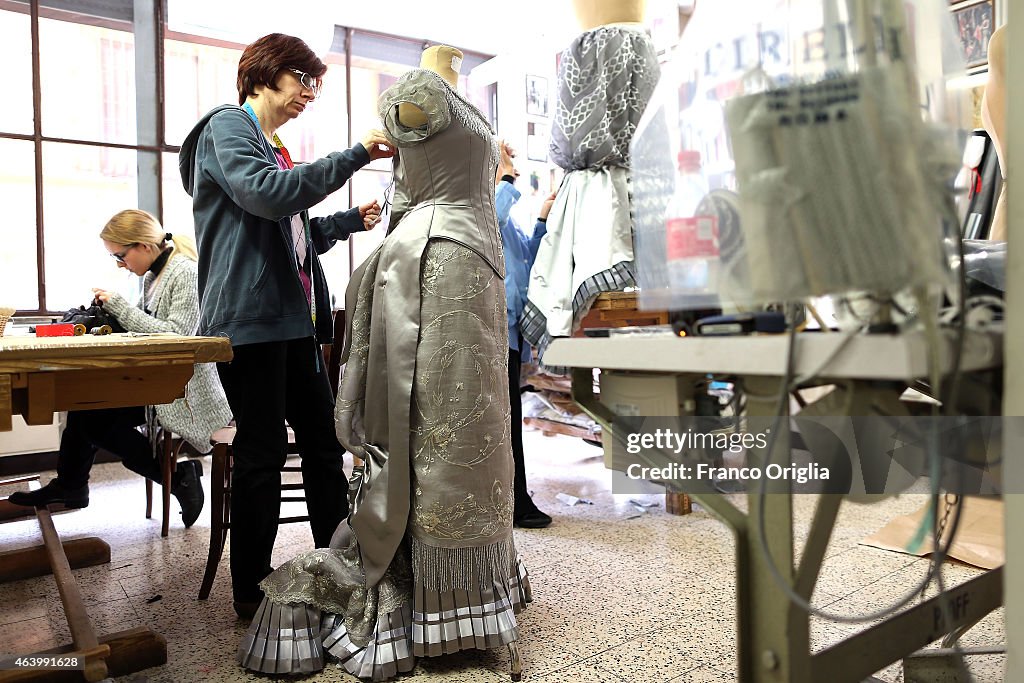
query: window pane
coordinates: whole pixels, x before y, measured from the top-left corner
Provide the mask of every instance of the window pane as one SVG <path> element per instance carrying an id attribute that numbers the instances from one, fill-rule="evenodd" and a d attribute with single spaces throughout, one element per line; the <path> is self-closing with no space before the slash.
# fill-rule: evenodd
<path id="1" fill-rule="evenodd" d="M 124 144 L 136 144 L 135 62 L 133 35 L 129 32 L 50 19 L 40 19 L 40 60 L 43 134 L 47 136 Z"/>
<path id="2" fill-rule="evenodd" d="M 349 147 L 347 139 L 346 90 L 344 56 L 331 54 L 326 59 L 328 70 L 323 79 L 323 88 L 319 96 L 307 108 L 302 114 L 281 128 L 280 137 L 294 159 L 298 161 L 312 161 L 335 151 L 343 151 Z"/>
<path id="3" fill-rule="evenodd" d="M 90 302 L 92 296 L 91 287 L 102 287 L 130 294 L 137 289 L 136 277 L 119 268 L 103 247 L 99 234 L 106 222 L 118 211 L 137 207 L 137 155 L 135 151 L 58 143 L 43 143 L 45 260 L 47 307 L 51 310 L 63 310 Z"/>
<path id="4" fill-rule="evenodd" d="M 355 205 L 360 205 L 376 199 L 381 206 L 385 206 L 385 193 L 391 182 L 391 173 L 364 169 L 354 175 L 352 180 L 353 192 L 353 201 Z M 358 234 L 352 237 L 353 241 L 353 269 L 360 265 L 385 238 L 388 222 L 389 214 L 385 212 L 380 223 L 370 233 Z"/>
<path id="5" fill-rule="evenodd" d="M 0 203 L 4 208 L 7 225 L 0 250 L 0 306 L 13 306 L 21 310 L 33 310 L 38 308 L 35 199 L 34 160 L 33 144 L 27 141 L 0 139 L 0 155 L 5 161 L 0 188 Z"/>
<path id="6" fill-rule="evenodd" d="M 216 106 L 223 104 L 237 104 L 236 80 L 238 63 L 242 51 L 236 49 L 197 44 L 175 40 L 166 40 L 164 44 L 165 52 L 165 117 L 165 136 L 167 144 L 180 145 L 200 117 Z"/>
<path id="7" fill-rule="evenodd" d="M 398 77 L 410 70 L 410 65 L 353 57 L 351 73 L 352 81 L 352 127 L 353 141 L 359 141 L 368 129 L 380 129 L 382 125 L 377 112 L 377 104 L 380 94 L 396 82 Z M 384 171 L 391 169 L 391 162 L 388 158 L 371 162 L 370 167 Z"/>
<path id="8" fill-rule="evenodd" d="M 178 155 L 173 153 L 163 153 L 162 158 L 162 182 L 163 224 L 166 230 L 174 234 L 186 234 L 194 238 L 194 223 L 191 198 L 183 188 L 178 168 Z"/>
<path id="9" fill-rule="evenodd" d="M 4 35 L 4 40 L 0 41 L 0 59 L 5 66 L 5 78 L 11 93 L 18 93 L 19 97 L 6 97 L 4 106 L 0 108 L 0 131 L 25 134 L 33 132 L 31 45 L 30 20 L 29 15 L 0 9 L 0 35 Z"/>

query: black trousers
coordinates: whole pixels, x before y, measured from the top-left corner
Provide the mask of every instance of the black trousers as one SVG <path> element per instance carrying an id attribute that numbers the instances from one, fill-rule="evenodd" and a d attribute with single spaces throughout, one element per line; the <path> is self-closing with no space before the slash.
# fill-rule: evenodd
<path id="1" fill-rule="evenodd" d="M 61 437 L 57 468 L 58 480 L 64 488 L 74 489 L 87 484 L 97 450 L 101 448 L 120 458 L 127 469 L 158 482 L 162 480 L 162 474 L 147 437 L 137 431 L 136 427 L 145 424 L 145 407 L 127 407 L 121 408 L 74 411 L 68 413 L 66 426 Z"/>
<path id="2" fill-rule="evenodd" d="M 343 470 L 343 450 L 335 435 L 334 402 L 320 350 L 311 338 L 236 346 L 232 362 L 218 364 L 218 371 L 238 429 L 233 444 L 230 546 L 230 561 L 234 600 L 249 602 L 262 598 L 258 583 L 271 572 L 271 557 L 277 533 L 281 504 L 281 469 L 286 461 L 287 439 L 285 420 L 293 428 L 302 460 L 301 468 L 315 547 L 328 547 L 333 532 L 348 513 L 348 482 Z"/>
<path id="3" fill-rule="evenodd" d="M 520 388 L 521 356 L 518 350 L 510 349 L 508 363 L 509 387 L 511 410 L 511 437 L 514 465 L 514 480 L 513 484 L 514 502 L 514 514 L 518 515 L 530 506 L 531 500 L 526 482 L 524 454 L 522 432 L 523 428 L 522 403 Z"/>

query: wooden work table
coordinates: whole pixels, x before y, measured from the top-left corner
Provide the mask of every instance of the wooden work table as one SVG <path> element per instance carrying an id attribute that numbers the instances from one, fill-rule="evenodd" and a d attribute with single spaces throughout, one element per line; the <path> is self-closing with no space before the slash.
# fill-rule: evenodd
<path id="1" fill-rule="evenodd" d="M 55 412 L 169 403 L 185 394 L 186 384 L 193 375 L 195 364 L 231 360 L 232 350 L 228 338 L 190 337 L 168 334 L 138 335 L 129 333 L 103 336 L 37 338 L 33 336 L 0 337 L 0 432 L 12 430 L 12 415 L 21 414 L 29 425 L 51 424 Z M 53 524 L 49 509 L 36 509 L 44 546 L 0 552 L 0 582 L 53 573 L 72 635 L 72 643 L 35 656 L 60 655 L 79 658 L 75 671 L 58 671 L 42 669 L 13 669 L 0 662 L 0 681 L 99 680 L 111 675 L 125 675 L 166 662 L 166 640 L 146 626 L 106 635 L 95 633 L 71 569 L 110 562 L 110 547 L 98 537 L 61 542 Z M 0 501 L 0 519 L 6 516 L 4 508 L 17 508 L 4 499 Z"/>
<path id="2" fill-rule="evenodd" d="M 188 337 L 170 334 L 138 335 L 128 333 L 102 336 L 58 337 L 39 338 L 32 336 L 0 337 L 0 432 L 12 430 L 12 415 L 21 414 L 29 425 L 51 424 L 54 413 L 60 411 L 148 405 L 166 403 L 184 395 L 186 382 L 192 377 L 195 364 L 230 360 L 233 355 L 228 338 Z"/>

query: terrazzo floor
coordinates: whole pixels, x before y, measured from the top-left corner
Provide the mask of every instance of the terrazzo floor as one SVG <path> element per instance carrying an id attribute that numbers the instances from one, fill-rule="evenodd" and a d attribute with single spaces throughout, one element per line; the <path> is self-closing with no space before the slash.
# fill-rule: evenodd
<path id="1" fill-rule="evenodd" d="M 520 618 L 525 680 L 542 682 L 723 683 L 736 680 L 733 539 L 725 525 L 697 505 L 688 517 L 665 514 L 662 496 L 612 495 L 609 471 L 603 468 L 600 450 L 575 439 L 525 433 L 529 484 L 539 506 L 554 517 L 554 525 L 544 530 L 516 530 L 515 540 L 532 578 L 534 602 Z M 53 518 L 63 540 L 96 534 L 111 544 L 111 563 L 75 571 L 96 630 L 104 634 L 146 624 L 167 639 L 169 664 L 113 680 L 138 682 L 267 681 L 273 677 L 251 675 L 236 666 L 233 655 L 246 626 L 235 618 L 231 603 L 227 546 L 209 601 L 196 600 L 210 539 L 208 510 L 192 529 L 184 529 L 173 500 L 170 537 L 161 539 L 159 518 L 145 520 L 143 482 L 116 463 L 94 467 L 89 508 Z M 844 614 L 869 613 L 897 600 L 928 570 L 926 560 L 857 544 L 896 515 L 908 513 L 923 505 L 924 496 L 906 495 L 869 506 L 843 505 L 814 599 L 816 606 Z M 0 653 L 28 653 L 71 642 L 52 577 L 0 584 Z M 421 661 L 402 681 L 493 682 L 508 680 L 508 654 L 496 651 L 462 653 Z M 276 542 L 275 565 L 313 546 L 307 524 L 282 525 Z M 1000 645 L 1005 640 L 1001 609 L 987 617 L 961 640 L 963 646 Z M 37 544 L 38 527 L 34 519 L 0 525 L 0 550 Z M 812 619 L 812 649 L 821 649 L 864 627 Z M 1003 682 L 1004 656 L 984 656 L 970 659 L 976 683 Z M 811 496 L 795 497 L 796 537 L 806 533 L 815 500 Z M 947 585 L 960 583 L 980 573 L 967 565 L 947 563 L 944 574 Z M 309 681 L 356 681 L 331 665 Z M 883 681 L 904 681 L 899 663 L 875 674 Z M 555 498 L 560 492 L 591 501 L 569 507 Z M 643 513 L 629 499 L 658 504 Z M 729 496 L 737 506 L 745 508 L 744 496 Z"/>

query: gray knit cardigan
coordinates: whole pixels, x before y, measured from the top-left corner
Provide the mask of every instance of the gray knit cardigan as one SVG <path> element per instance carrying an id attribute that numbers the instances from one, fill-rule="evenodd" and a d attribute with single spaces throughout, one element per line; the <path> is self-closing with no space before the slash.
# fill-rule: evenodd
<path id="1" fill-rule="evenodd" d="M 121 295 L 114 295 L 104 306 L 128 332 L 195 334 L 199 318 L 198 279 L 197 262 L 182 256 L 171 256 L 158 277 L 147 271 L 143 281 L 143 295 L 139 307 L 132 307 Z M 210 438 L 213 432 L 227 425 L 232 416 L 214 364 L 196 364 L 194 375 L 187 385 L 185 396 L 170 403 L 155 406 L 156 418 L 160 425 L 182 437 L 202 454 L 211 450 Z"/>

